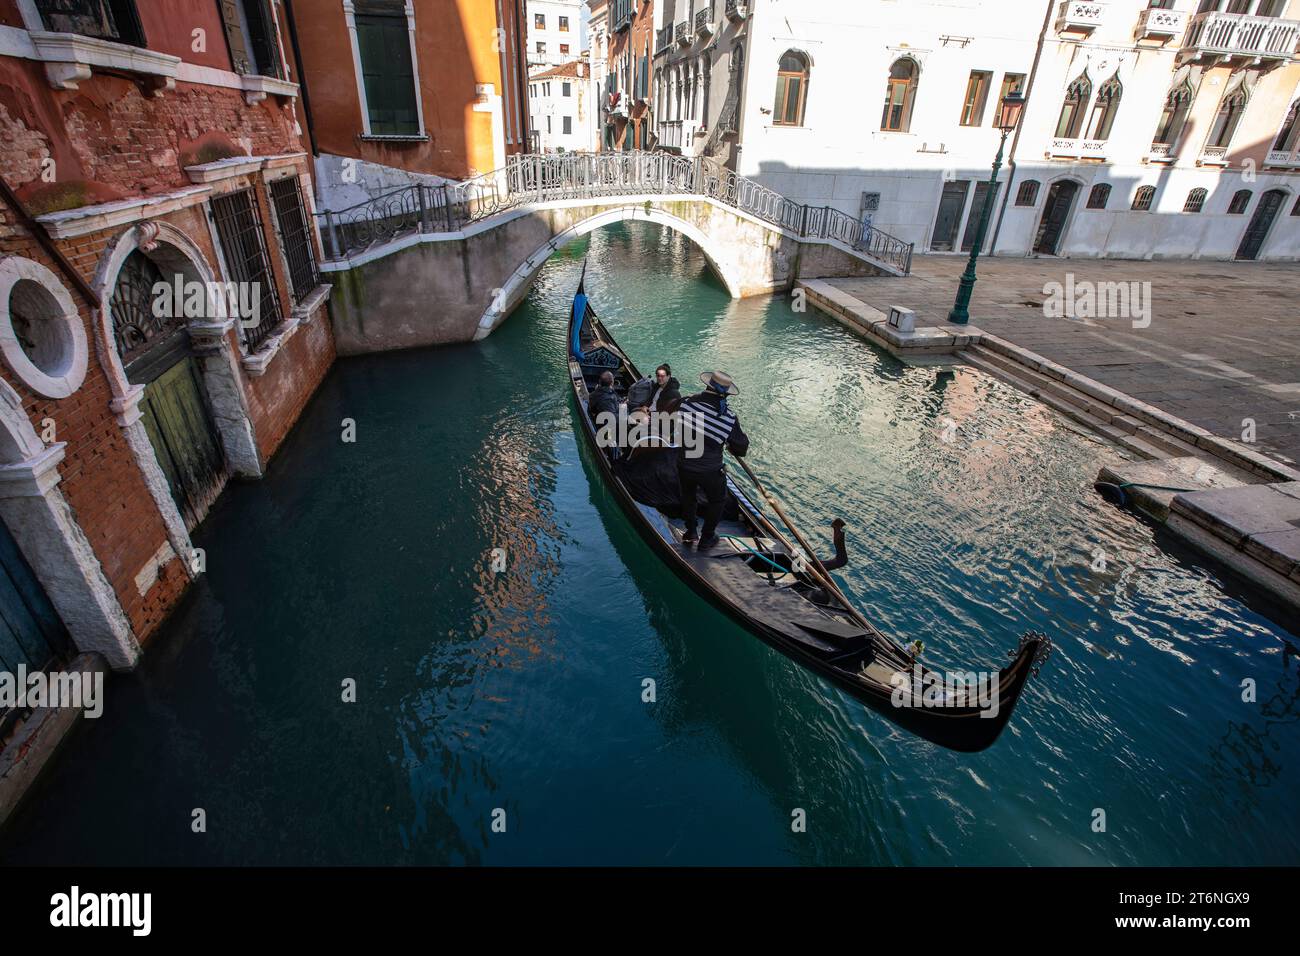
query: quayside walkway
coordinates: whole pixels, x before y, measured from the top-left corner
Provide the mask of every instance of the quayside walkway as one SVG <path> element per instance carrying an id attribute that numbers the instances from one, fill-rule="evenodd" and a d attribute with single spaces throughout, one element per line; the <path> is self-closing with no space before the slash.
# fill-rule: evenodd
<path id="1" fill-rule="evenodd" d="M 321 266 L 335 287 L 330 306 L 340 354 L 482 339 L 497 327 L 523 297 L 550 254 L 594 229 L 624 220 L 648 220 L 684 234 L 700 247 L 713 273 L 734 298 L 783 291 L 799 278 L 906 275 L 911 268 L 912 245 L 862 223 L 837 209 L 797 203 L 704 158 L 688 159 L 668 153 L 633 152 L 512 156 L 504 168 L 464 182 L 404 187 L 345 210 L 317 212 L 327 260 Z"/>
<path id="2" fill-rule="evenodd" d="M 1300 462 L 1300 325 L 1295 318 L 1294 289 L 1300 269 L 1296 264 L 1194 260 L 1162 261 L 996 258 L 982 258 L 970 310 L 972 325 L 1233 441 L 1252 440 L 1253 447 L 1289 463 Z M 891 304 L 914 309 L 918 326 L 943 323 L 952 304 L 965 257 L 917 256 L 907 281 L 884 283 L 868 279 L 830 280 L 833 285 L 886 313 Z M 1110 282 L 1149 283 L 1149 325 L 1145 316 L 1050 318 L 1043 309 L 1047 283 L 1064 283 L 1073 275 L 1073 286 Z"/>

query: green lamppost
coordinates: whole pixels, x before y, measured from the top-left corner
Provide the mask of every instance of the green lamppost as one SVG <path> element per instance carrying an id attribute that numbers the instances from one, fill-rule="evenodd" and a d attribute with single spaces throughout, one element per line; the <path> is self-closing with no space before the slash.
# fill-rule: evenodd
<path id="1" fill-rule="evenodd" d="M 976 262 L 985 237 L 993 205 L 998 173 L 1002 163 L 1003 153 L 1007 137 L 1018 125 L 1024 105 L 1024 97 L 1018 92 L 1010 92 L 1001 101 L 996 125 L 1001 131 L 1001 138 L 993 166 L 969 260 L 960 281 L 955 303 L 949 314 L 949 322 L 955 324 L 967 324 L 969 320 L 968 308 L 976 279 Z"/>

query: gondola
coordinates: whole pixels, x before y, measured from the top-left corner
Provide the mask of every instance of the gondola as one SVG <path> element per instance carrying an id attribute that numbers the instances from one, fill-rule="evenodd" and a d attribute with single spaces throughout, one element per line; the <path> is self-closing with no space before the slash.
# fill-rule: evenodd
<path id="1" fill-rule="evenodd" d="M 620 398 L 642 375 L 600 322 L 585 291 L 585 266 L 573 302 L 568 331 L 568 362 L 578 421 L 602 478 L 645 541 L 687 584 L 754 634 L 801 665 L 816 672 L 895 724 L 929 741 L 957 751 L 974 752 L 991 746 L 1005 727 L 1027 681 L 1051 652 L 1051 641 L 1035 631 L 1023 635 L 1008 667 L 983 673 L 983 696 L 974 693 L 980 674 L 942 671 L 921 664 L 912 652 L 880 633 L 850 602 L 787 516 L 743 461 L 734 459 L 752 479 L 757 495 L 750 497 L 727 471 L 728 504 L 718 529 L 719 543 L 705 553 L 681 543 L 684 527 L 675 507 L 675 447 L 651 438 L 614 449 L 588 413 L 589 396 L 604 371 L 612 372 Z M 838 560 L 831 567 L 843 562 L 842 539 L 837 535 Z M 780 522 L 778 526 L 759 505 L 760 498 Z M 976 680 L 975 684 L 953 679 L 954 673 Z"/>

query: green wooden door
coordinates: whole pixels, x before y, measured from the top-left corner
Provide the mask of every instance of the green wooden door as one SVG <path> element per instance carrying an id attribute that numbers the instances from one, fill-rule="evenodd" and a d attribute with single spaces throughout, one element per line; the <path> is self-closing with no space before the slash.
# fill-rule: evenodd
<path id="1" fill-rule="evenodd" d="M 0 522 L 0 669 L 15 675 L 20 663 L 30 671 L 42 670 L 71 656 L 71 644 L 66 630 L 42 587 L 35 577 L 6 527 Z M 0 733 L 16 714 L 7 708 L 0 707 Z"/>
<path id="2" fill-rule="evenodd" d="M 195 360 L 187 356 L 169 368 L 148 384 L 141 405 L 144 423 L 160 465 L 167 478 L 172 495 L 189 528 L 193 528 L 204 516 L 223 485 L 225 474 L 224 457 L 208 413 L 205 392 Z"/>

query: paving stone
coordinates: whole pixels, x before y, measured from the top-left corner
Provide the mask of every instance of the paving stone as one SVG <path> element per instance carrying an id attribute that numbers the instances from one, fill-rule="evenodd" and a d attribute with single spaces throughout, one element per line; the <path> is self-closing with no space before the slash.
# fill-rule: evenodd
<path id="1" fill-rule="evenodd" d="M 1172 501 L 1171 510 L 1188 518 L 1237 547 L 1241 547 L 1248 536 L 1272 532 L 1284 532 L 1300 529 L 1300 498 L 1282 492 L 1270 485 L 1250 485 L 1237 488 L 1218 489 L 1181 494 Z"/>

